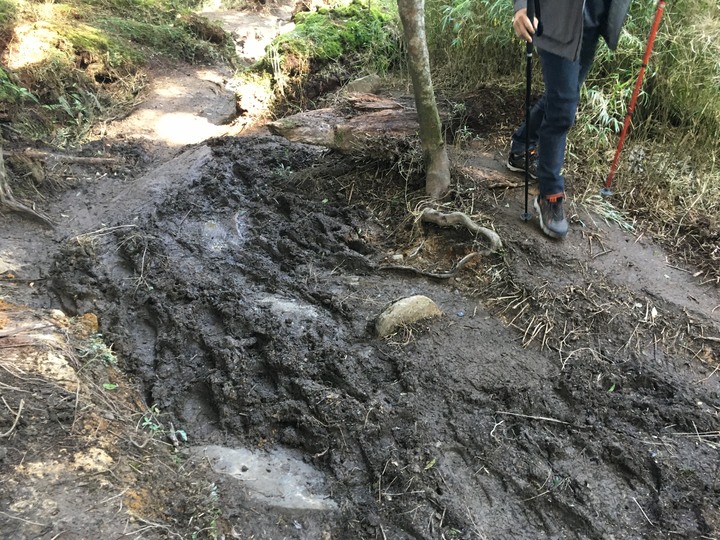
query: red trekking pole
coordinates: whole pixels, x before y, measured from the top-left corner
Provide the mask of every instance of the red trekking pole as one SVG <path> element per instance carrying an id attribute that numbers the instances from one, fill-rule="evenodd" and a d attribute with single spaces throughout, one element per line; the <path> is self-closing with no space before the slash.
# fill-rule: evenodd
<path id="1" fill-rule="evenodd" d="M 621 151 L 630 125 L 635 106 L 642 84 L 645 71 L 647 67 L 661 19 L 665 6 L 665 0 L 659 0 L 648 42 L 639 74 L 624 121 L 619 140 L 609 173 L 603 187 L 600 191 L 601 195 L 607 197 L 613 195 L 611 188 L 612 182 Z"/>

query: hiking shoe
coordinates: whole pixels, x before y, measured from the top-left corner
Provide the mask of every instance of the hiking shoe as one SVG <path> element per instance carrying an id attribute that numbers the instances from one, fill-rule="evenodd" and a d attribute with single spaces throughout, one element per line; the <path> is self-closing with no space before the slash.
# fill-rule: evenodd
<path id="1" fill-rule="evenodd" d="M 565 217 L 563 207 L 563 194 L 546 197 L 539 195 L 535 198 L 534 207 L 538 213 L 540 225 L 543 232 L 549 236 L 555 238 L 563 238 L 567 235 L 568 229 L 568 223 Z"/>
<path id="2" fill-rule="evenodd" d="M 525 172 L 525 152 L 516 153 L 510 152 L 506 165 L 509 170 L 515 172 Z M 537 149 L 531 149 L 529 157 L 529 176 L 533 179 L 537 179 Z"/>

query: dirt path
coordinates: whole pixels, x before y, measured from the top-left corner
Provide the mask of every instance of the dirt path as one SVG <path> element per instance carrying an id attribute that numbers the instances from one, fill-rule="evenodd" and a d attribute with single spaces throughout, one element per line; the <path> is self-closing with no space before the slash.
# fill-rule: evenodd
<path id="1" fill-rule="evenodd" d="M 602 204 L 573 206 L 572 230 L 563 244 L 545 239 L 535 224 L 521 223 L 521 190 L 489 190 L 488 179 L 518 180 L 502 169 L 501 154 L 478 146 L 455 152 L 454 163 L 462 169 L 455 203 L 496 228 L 507 250 L 472 264 L 452 280 L 438 281 L 378 270 L 378 263 L 394 256 L 409 264 L 445 270 L 476 245 L 467 233 L 412 224 L 413 193 L 403 184 L 382 186 L 359 166 L 320 150 L 267 135 L 224 136 L 188 147 L 159 142 L 154 105 L 179 118 L 207 98 L 214 115 L 227 96 L 206 81 L 181 71 L 155 79 L 192 97 L 191 103 L 151 95 L 145 108 L 118 127 L 108 149 L 134 159 L 135 167 L 73 171 L 79 182 L 51 203 L 54 215 L 66 216 L 54 233 L 6 216 L 1 261 L 16 277 L 2 282 L 2 299 L 34 305 L 32 314 L 4 304 L 0 314 L 0 352 L 31 346 L 47 352 L 43 339 L 29 335 L 29 326 L 50 326 L 69 362 L 59 376 L 42 373 L 2 354 L 0 388 L 7 403 L 0 419 L 0 471 L 5 489 L 0 497 L 0 529 L 7 538 L 138 538 L 201 537 L 298 539 L 715 538 L 720 534 L 718 479 L 720 295 L 690 269 L 682 269 L 644 235 L 604 222 Z M 443 316 L 408 328 L 386 341 L 373 336 L 372 321 L 390 301 L 415 294 L 427 294 L 442 308 Z M 112 347 L 114 362 L 94 338 L 98 330 Z M 65 320 L 50 307 L 79 317 Z M 207 123 L 219 127 L 223 113 Z M 15 415 L 22 399 L 27 413 Z"/>

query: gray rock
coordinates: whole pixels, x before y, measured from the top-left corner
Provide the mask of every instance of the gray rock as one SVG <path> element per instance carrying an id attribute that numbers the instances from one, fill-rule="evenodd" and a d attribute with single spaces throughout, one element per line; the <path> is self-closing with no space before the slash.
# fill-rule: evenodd
<path id="1" fill-rule="evenodd" d="M 421 320 L 442 315 L 442 312 L 433 300 L 423 295 L 416 295 L 396 301 L 392 304 L 377 318 L 375 327 L 378 337 L 385 337 L 392 334 L 400 327 L 405 325 L 409 325 Z"/>

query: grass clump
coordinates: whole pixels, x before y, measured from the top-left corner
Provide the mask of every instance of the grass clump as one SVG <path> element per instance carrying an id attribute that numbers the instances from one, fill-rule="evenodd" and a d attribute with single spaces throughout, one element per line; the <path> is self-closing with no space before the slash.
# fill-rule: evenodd
<path id="1" fill-rule="evenodd" d="M 384 74 L 399 63 L 402 56 L 400 28 L 396 12 L 390 7 L 361 0 L 354 0 L 349 4 L 332 8 L 322 8 L 314 12 L 296 14 L 294 30 L 275 39 L 268 48 L 266 56 L 255 68 L 272 73 L 276 92 L 288 102 L 296 102 L 303 106 L 308 105 L 307 101 L 320 93 L 305 88 L 314 84 L 325 91 L 341 85 L 354 76 L 367 73 Z"/>
<path id="2" fill-rule="evenodd" d="M 500 82 L 504 85 L 521 83 L 524 72 L 524 48 L 514 35 L 511 23 L 513 11 L 512 2 L 499 0 L 428 0 L 426 7 L 427 40 L 434 72 L 433 80 L 437 86 L 457 91 L 462 91 L 476 88 L 482 82 Z M 508 57 L 517 58 L 517 62 L 508 61 Z"/>
<path id="3" fill-rule="evenodd" d="M 298 13 L 295 18 L 296 26 L 294 30 L 277 38 L 272 45 L 281 55 L 294 56 L 303 64 L 314 62 L 333 62 L 343 59 L 348 63 L 359 65 L 379 73 L 385 73 L 399 59 L 399 33 L 394 15 L 381 7 L 376 7 L 360 0 L 354 0 L 350 4 L 333 8 L 322 8 L 315 12 Z"/>
<path id="4" fill-rule="evenodd" d="M 720 170 L 717 165 L 720 153 L 715 142 L 720 135 L 720 39 L 720 7 L 715 1 L 689 0 L 681 6 L 668 4 L 660 26 L 614 183 L 621 195 L 616 202 L 632 213 L 690 263 L 705 271 L 708 278 L 720 284 Z M 595 67 L 584 89 L 577 125 L 572 135 L 572 156 L 569 165 L 576 172 L 575 176 L 597 185 L 605 179 L 639 71 L 657 4 L 650 0 L 633 3 L 617 53 L 610 53 L 605 46 L 600 48 Z"/>

